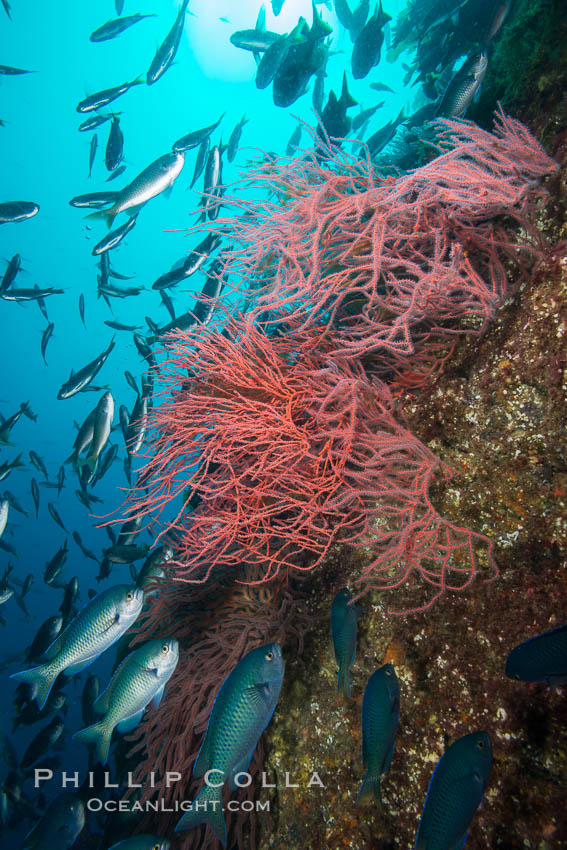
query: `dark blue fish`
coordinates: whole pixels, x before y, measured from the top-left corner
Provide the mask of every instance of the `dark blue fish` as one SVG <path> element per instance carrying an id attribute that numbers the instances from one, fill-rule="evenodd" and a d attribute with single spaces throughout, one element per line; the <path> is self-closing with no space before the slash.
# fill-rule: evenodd
<path id="1" fill-rule="evenodd" d="M 332 30 L 320 17 L 313 2 L 313 21 L 310 28 L 305 24 L 301 32 L 305 39 L 304 43 L 296 44 L 289 49 L 279 67 L 273 81 L 273 100 L 275 105 L 281 107 L 287 107 L 293 104 L 305 91 L 310 78 L 314 74 L 325 64 L 328 54 L 328 47 L 323 43 Z"/>
<path id="2" fill-rule="evenodd" d="M 392 18 L 383 11 L 381 1 L 374 14 L 363 27 L 356 38 L 353 48 L 351 61 L 353 77 L 358 80 L 366 77 L 370 70 L 379 63 L 381 50 L 384 39 L 382 28 Z"/>
<path id="3" fill-rule="evenodd" d="M 353 665 L 356 654 L 357 622 L 358 613 L 354 605 L 350 604 L 351 596 L 347 588 L 343 588 L 336 594 L 331 607 L 331 632 L 336 662 L 339 668 L 338 673 L 338 692 L 350 698 L 350 686 L 349 669 Z"/>
<path id="4" fill-rule="evenodd" d="M 88 177 L 90 178 L 92 174 L 92 169 L 94 162 L 97 148 L 98 144 L 98 140 L 97 133 L 94 133 L 91 139 L 90 147 L 89 160 L 89 172 Z"/>
<path id="5" fill-rule="evenodd" d="M 19 222 L 30 218 L 36 215 L 39 210 L 39 205 L 33 202 L 25 201 L 9 201 L 0 203 L 0 224 Z"/>
<path id="6" fill-rule="evenodd" d="M 195 763 L 193 776 L 201 779 L 208 771 L 212 771 L 213 782 L 204 786 L 191 808 L 182 816 L 174 831 L 181 832 L 207 822 L 224 846 L 227 839 L 222 803 L 222 786 L 227 778 L 232 791 L 236 789 L 234 779 L 237 774 L 246 771 L 260 736 L 269 723 L 275 709 L 281 687 L 285 667 L 279 644 L 271 643 L 252 650 L 243 657 L 222 684 L 212 709 L 204 740 Z"/>
<path id="7" fill-rule="evenodd" d="M 4 65 L 0 65 L 0 75 L 5 75 L 10 76 L 17 75 L 21 75 L 30 73 L 34 73 L 34 72 L 9 66 Z"/>
<path id="8" fill-rule="evenodd" d="M 317 129 L 318 135 L 324 139 L 326 134 L 330 139 L 341 139 L 346 137 L 351 127 L 351 120 L 346 111 L 358 103 L 349 93 L 347 83 L 346 72 L 343 76 L 341 97 L 338 100 L 333 90 L 331 90 L 328 101 L 323 110 L 321 117 L 321 122 Z"/>
<path id="9" fill-rule="evenodd" d="M 112 118 L 112 122 L 105 152 L 105 164 L 108 171 L 114 171 L 119 165 L 123 157 L 123 151 L 124 139 L 123 134 L 120 128 L 120 117 L 115 114 Z"/>
<path id="10" fill-rule="evenodd" d="M 101 91 L 87 97 L 76 106 L 76 111 L 80 113 L 84 113 L 98 110 L 107 105 L 133 87 L 142 84 L 142 79 L 137 79 L 132 81 Z"/>
<path id="11" fill-rule="evenodd" d="M 298 124 L 291 136 L 288 142 L 286 149 L 286 155 L 291 157 L 299 145 L 301 138 L 302 129 L 302 125 Z"/>
<path id="12" fill-rule="evenodd" d="M 236 155 L 239 146 L 242 130 L 247 121 L 245 114 L 234 128 L 229 139 L 227 154 L 228 161 L 232 162 Z"/>
<path id="13" fill-rule="evenodd" d="M 482 800 L 492 765 L 492 748 L 490 738 L 486 732 L 480 731 L 459 738 L 448 748 L 440 760 L 431 779 L 417 835 L 415 850 L 458 850 L 464 846 L 468 829 L 474 815 Z"/>
<path id="14" fill-rule="evenodd" d="M 21 256 L 17 252 L 8 263 L 5 271 L 0 283 L 0 295 L 9 289 L 14 281 L 21 267 Z"/>
<path id="15" fill-rule="evenodd" d="M 509 654 L 506 663 L 506 677 L 527 682 L 546 682 L 553 687 L 567 681 L 567 623 L 536 636 L 516 646 Z"/>
<path id="16" fill-rule="evenodd" d="M 90 42 L 100 42 L 114 38 L 138 22 L 148 17 L 155 17 L 155 14 L 142 14 L 136 13 L 136 14 L 108 21 L 92 33 L 90 37 Z"/>
<path id="17" fill-rule="evenodd" d="M 224 116 L 224 112 L 219 119 L 213 124 L 187 134 L 176 141 L 173 146 L 173 151 L 182 152 L 197 147 L 205 141 L 219 125 Z"/>
<path id="18" fill-rule="evenodd" d="M 112 249 L 118 245 L 131 230 L 135 226 L 137 219 L 137 214 L 128 219 L 124 224 L 110 232 L 99 241 L 94 247 L 91 252 L 94 257 L 104 252 Z M 104 292 L 106 288 L 101 287 L 98 292 Z"/>
<path id="19" fill-rule="evenodd" d="M 183 0 L 174 24 L 163 42 L 158 49 L 147 73 L 146 79 L 147 85 L 152 85 L 163 75 L 173 62 L 180 43 L 185 21 L 185 16 L 189 0 Z"/>
<path id="20" fill-rule="evenodd" d="M 380 776 L 388 770 L 393 756 L 396 733 L 399 721 L 400 709 L 400 699 L 398 682 L 393 665 L 385 664 L 371 676 L 365 689 L 362 706 L 362 752 L 363 764 L 367 771 L 356 801 L 362 804 L 373 798 L 381 805 Z"/>

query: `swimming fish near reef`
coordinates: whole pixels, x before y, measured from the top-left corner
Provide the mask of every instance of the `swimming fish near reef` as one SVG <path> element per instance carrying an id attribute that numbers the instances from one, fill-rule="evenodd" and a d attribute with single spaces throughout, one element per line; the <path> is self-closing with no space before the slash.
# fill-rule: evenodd
<path id="1" fill-rule="evenodd" d="M 57 716 L 35 736 L 25 751 L 20 764 L 21 769 L 25 770 L 30 767 L 42 757 L 61 737 L 64 731 L 64 723 L 60 717 Z"/>
<path id="2" fill-rule="evenodd" d="M 136 585 L 145 591 L 146 599 L 148 598 L 148 585 L 157 584 L 156 580 L 165 579 L 166 575 L 164 564 L 173 558 L 173 550 L 168 545 L 164 545 L 152 551 L 142 566 L 136 580 Z"/>
<path id="3" fill-rule="evenodd" d="M 264 89 L 271 83 L 275 75 L 278 71 L 288 52 L 294 44 L 301 44 L 305 43 L 306 39 L 302 32 L 306 22 L 304 18 L 300 18 L 295 28 L 287 35 L 283 35 L 278 39 L 272 43 L 264 53 L 258 65 L 256 76 L 256 85 L 258 89 Z"/>
<path id="4" fill-rule="evenodd" d="M 33 202 L 25 201 L 9 201 L 0 203 L 0 224 L 21 222 L 34 216 L 39 212 L 39 205 Z"/>
<path id="5" fill-rule="evenodd" d="M 229 162 L 233 161 L 236 155 L 240 141 L 242 130 L 247 121 L 245 114 L 241 120 L 237 123 L 232 132 L 229 139 L 227 151 L 227 158 Z"/>
<path id="6" fill-rule="evenodd" d="M 109 229 L 114 219 L 119 213 L 128 211 L 130 216 L 135 216 L 141 207 L 149 200 L 172 187 L 184 164 L 184 154 L 180 152 L 170 152 L 160 157 L 144 169 L 134 180 L 118 193 L 116 200 L 110 208 L 90 214 L 89 218 L 105 219 Z"/>
<path id="7" fill-rule="evenodd" d="M 173 287 L 183 280 L 193 275 L 205 262 L 221 241 L 221 237 L 217 234 L 209 233 L 201 241 L 178 266 L 160 276 L 152 285 L 152 289 L 159 291 L 169 287 Z"/>
<path id="8" fill-rule="evenodd" d="M 311 27 L 305 24 L 300 34 L 305 37 L 304 43 L 291 45 L 273 78 L 273 100 L 275 105 L 281 107 L 287 107 L 294 103 L 305 91 L 310 78 L 314 74 L 325 64 L 328 54 L 328 48 L 324 42 L 327 36 L 332 32 L 332 28 L 321 19 L 314 3 L 312 3 L 313 19 Z"/>
<path id="9" fill-rule="evenodd" d="M 293 132 L 287 144 L 286 149 L 286 155 L 291 156 L 293 155 L 301 140 L 302 129 L 302 125 L 299 123 Z"/>
<path id="10" fill-rule="evenodd" d="M 144 83 L 140 78 L 136 80 L 119 85 L 96 93 L 86 98 L 77 105 L 76 111 L 80 113 L 84 113 L 97 110 L 107 105 L 113 101 L 133 87 Z"/>
<path id="11" fill-rule="evenodd" d="M 357 803 L 364 803 L 374 798 L 381 807 L 380 777 L 389 769 L 394 752 L 395 738 L 400 716 L 400 699 L 398 682 L 393 665 L 385 664 L 370 677 L 364 692 L 362 707 L 362 754 L 363 764 L 367 771 L 357 798 Z"/>
<path id="12" fill-rule="evenodd" d="M 176 141 L 173 146 L 173 151 L 178 152 L 182 152 L 199 146 L 206 140 L 219 125 L 224 116 L 224 112 L 219 119 L 213 124 L 185 135 Z"/>
<path id="13" fill-rule="evenodd" d="M 484 78 L 488 63 L 488 58 L 485 49 L 475 53 L 467 59 L 463 66 L 458 70 L 449 83 L 439 105 L 438 114 L 448 118 L 458 118 L 463 116 L 470 105 Z"/>
<path id="14" fill-rule="evenodd" d="M 87 666 L 114 643 L 133 623 L 141 612 L 143 601 L 143 592 L 138 588 L 125 585 L 117 585 L 103 591 L 87 603 L 49 647 L 45 654 L 48 660 L 36 667 L 14 674 L 10 677 L 37 686 L 36 697 L 39 707 L 43 707 L 56 678 L 64 670 L 68 676 L 75 675 Z"/>
<path id="15" fill-rule="evenodd" d="M 462 848 L 465 842 L 468 829 L 474 815 L 482 800 L 492 765 L 492 748 L 489 735 L 485 732 L 480 731 L 463 736 L 450 745 L 438 763 L 430 782 L 416 840 L 415 850 L 440 850 L 440 848 Z"/>
<path id="16" fill-rule="evenodd" d="M 147 73 L 146 79 L 147 85 L 153 85 L 165 73 L 172 63 L 179 47 L 184 26 L 186 12 L 189 0 L 183 0 L 175 21 L 171 29 L 162 43 L 158 48 Z"/>
<path id="17" fill-rule="evenodd" d="M 14 469 L 25 466 L 21 461 L 21 453 L 15 459 L 11 461 L 7 461 L 0 464 L 0 482 L 6 479 Z"/>
<path id="18" fill-rule="evenodd" d="M 79 532 L 73 530 L 72 536 L 75 542 L 81 550 L 84 556 L 98 563 L 98 559 L 95 554 L 84 545 L 80 536 Z"/>
<path id="19" fill-rule="evenodd" d="M 347 588 L 343 588 L 334 597 L 331 608 L 331 632 L 336 662 L 339 668 L 338 673 L 338 692 L 350 698 L 350 686 L 349 669 L 354 663 L 356 653 L 357 621 L 358 613 L 354 605 L 350 604 L 351 596 Z"/>
<path id="20" fill-rule="evenodd" d="M 61 572 L 63 566 L 66 561 L 68 552 L 67 541 L 60 547 L 52 558 L 47 562 L 44 574 L 44 582 L 49 585 L 53 584 L 55 580 Z"/>
<path id="21" fill-rule="evenodd" d="M 96 133 L 94 133 L 91 139 L 89 158 L 89 172 L 88 177 L 90 178 L 92 174 L 92 169 L 94 162 L 98 145 L 98 137 Z"/>
<path id="22" fill-rule="evenodd" d="M 112 123 L 110 128 L 109 135 L 105 151 L 105 165 L 108 171 L 114 171 L 119 165 L 123 157 L 124 136 L 120 127 L 120 117 L 115 114 L 112 118 Z"/>
<path id="23" fill-rule="evenodd" d="M 107 760 L 111 737 L 115 728 L 119 733 L 125 733 L 134 729 L 141 720 L 146 708 L 151 702 L 154 708 L 159 707 L 166 685 L 178 664 L 179 650 L 177 639 L 154 639 L 138 647 L 124 659 L 114 673 L 107 687 L 94 703 L 94 711 L 105 716 L 98 722 L 76 733 L 74 739 L 87 745 L 94 744 L 98 761 L 105 765 Z"/>
<path id="24" fill-rule="evenodd" d="M 98 208 L 112 204 L 116 202 L 119 193 L 115 191 L 108 191 L 104 192 L 95 192 L 77 196 L 71 199 L 68 203 L 72 206 L 80 208 Z"/>
<path id="25" fill-rule="evenodd" d="M 567 682 L 567 623 L 529 639 L 516 646 L 509 654 L 506 663 L 505 673 L 508 678 L 514 679 L 526 682 L 546 682 L 552 687 Z"/>
<path id="26" fill-rule="evenodd" d="M 100 42 L 114 38 L 138 22 L 146 18 L 157 16 L 154 14 L 137 14 L 132 15 L 110 20 L 91 33 L 90 42 Z"/>
<path id="27" fill-rule="evenodd" d="M 234 777 L 238 773 L 246 770 L 262 733 L 269 723 L 276 706 L 283 679 L 285 666 L 279 644 L 271 643 L 252 650 L 241 659 L 222 684 L 214 703 L 203 742 L 194 766 L 193 774 L 194 778 L 202 778 L 209 771 L 214 771 L 215 784 L 205 784 L 190 810 L 185 813 L 175 827 L 175 832 L 181 832 L 207 822 L 222 843 L 226 846 L 227 836 L 222 804 L 222 784 L 228 777 L 231 790 L 235 789 Z"/>
<path id="28" fill-rule="evenodd" d="M 78 466 L 78 460 L 80 455 L 91 443 L 94 431 L 94 422 L 96 411 L 96 407 L 88 415 L 79 428 L 73 447 L 73 453 L 66 459 L 65 463 L 70 463 L 74 466 Z"/>
<path id="29" fill-rule="evenodd" d="M 351 120 L 347 115 L 347 110 L 357 104 L 353 97 L 349 94 L 347 83 L 346 72 L 343 76 L 341 96 L 338 100 L 333 90 L 330 91 L 328 101 L 323 110 L 321 116 L 321 122 L 316 131 L 321 138 L 325 139 L 325 134 L 332 139 L 343 139 L 348 133 L 351 126 Z"/>
<path id="30" fill-rule="evenodd" d="M 48 510 L 50 514 L 56 523 L 65 531 L 67 531 L 63 522 L 54 504 L 50 502 L 48 505 Z"/>
<path id="31" fill-rule="evenodd" d="M 39 659 L 60 633 L 63 625 L 63 618 L 55 615 L 47 618 L 41 625 L 36 633 L 32 642 L 27 651 L 25 659 L 28 663 L 34 660 Z"/>
<path id="32" fill-rule="evenodd" d="M 21 267 L 21 257 L 19 253 L 15 253 L 7 264 L 3 277 L 0 282 L 0 295 L 10 288 L 14 281 Z"/>
<path id="33" fill-rule="evenodd" d="M 371 68 L 379 64 L 381 50 L 384 39 L 383 27 L 392 17 L 383 12 L 381 0 L 374 13 L 364 25 L 357 36 L 353 47 L 351 63 L 353 76 L 356 79 L 361 79 L 367 76 Z"/>
<path id="34" fill-rule="evenodd" d="M 137 221 L 137 215 L 133 215 L 126 222 L 104 236 L 93 248 L 91 252 L 93 256 L 98 256 L 116 247 L 134 227 Z M 99 293 L 107 292 L 111 287 L 108 285 L 99 287 Z"/>
<path id="35" fill-rule="evenodd" d="M 22 850 L 47 850 L 47 848 L 57 848 L 63 850 L 72 846 L 85 825 L 85 806 L 79 795 L 69 792 L 63 792 L 50 802 L 46 810 L 39 821 L 27 835 L 22 846 Z"/>
<path id="36" fill-rule="evenodd" d="M 93 473 L 100 455 L 107 443 L 110 433 L 114 416 L 114 399 L 111 392 L 106 392 L 99 401 L 95 409 L 93 424 L 93 435 L 89 451 L 85 462 Z"/>
<path id="37" fill-rule="evenodd" d="M 82 390 L 91 382 L 101 369 L 116 344 L 113 339 L 106 350 L 102 352 L 99 356 L 75 373 L 72 370 L 70 377 L 61 387 L 57 396 L 60 401 L 71 397 Z"/>
<path id="38" fill-rule="evenodd" d="M 106 115 L 97 115 L 91 116 L 81 123 L 78 128 L 78 131 L 83 132 L 87 132 L 92 130 L 109 120 L 113 116 L 110 114 Z"/>
<path id="39" fill-rule="evenodd" d="M 99 677 L 95 674 L 90 674 L 87 678 L 82 691 L 81 703 L 82 719 L 86 727 L 96 722 L 97 717 L 94 708 L 94 704 L 100 693 L 100 686 Z"/>

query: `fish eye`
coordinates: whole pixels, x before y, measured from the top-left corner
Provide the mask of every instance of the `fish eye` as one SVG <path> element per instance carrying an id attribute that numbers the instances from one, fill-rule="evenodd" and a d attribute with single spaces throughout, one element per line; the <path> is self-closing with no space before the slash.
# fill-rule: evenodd
<path id="1" fill-rule="evenodd" d="M 166 654 L 169 650 L 169 648 L 167 644 L 163 644 L 161 649 L 162 653 Z"/>
<path id="2" fill-rule="evenodd" d="M 127 601 L 131 601 L 133 598 L 133 594 L 130 590 L 126 595 L 126 599 Z"/>
<path id="3" fill-rule="evenodd" d="M 481 750 L 483 750 L 485 746 L 484 739 L 483 741 L 482 739 L 477 742 L 477 747 Z"/>
<path id="4" fill-rule="evenodd" d="M 152 850 L 159 850 L 161 849 L 161 845 L 159 844 L 155 844 L 152 848 Z"/>
<path id="5" fill-rule="evenodd" d="M 271 661 L 273 658 L 273 651 L 270 650 L 265 654 L 266 660 Z"/>

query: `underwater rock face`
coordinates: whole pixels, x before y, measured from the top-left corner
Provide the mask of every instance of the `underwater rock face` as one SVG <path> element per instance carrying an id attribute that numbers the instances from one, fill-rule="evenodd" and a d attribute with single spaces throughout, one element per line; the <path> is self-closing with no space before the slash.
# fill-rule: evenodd
<path id="1" fill-rule="evenodd" d="M 564 799 L 567 776 L 567 706 L 564 686 L 553 692 L 545 685 L 510 681 L 504 675 L 506 656 L 515 645 L 565 621 L 567 526 L 567 449 L 564 430 L 567 417 L 567 258 L 554 248 L 531 282 L 522 283 L 482 338 L 462 341 L 444 373 L 404 408 L 410 430 L 457 473 L 451 483 L 431 495 L 436 508 L 454 523 L 474 527 L 492 538 L 500 576 L 492 582 L 479 578 L 463 594 L 447 593 L 428 613 L 394 617 L 385 614 L 394 596 L 396 608 L 412 607 L 413 599 L 407 586 L 389 595 L 370 592 L 360 603 L 358 654 L 351 672 L 352 700 L 338 695 L 328 616 L 333 595 L 346 583 L 355 588 L 364 555 L 337 548 L 311 584 L 311 609 L 322 618 L 304 655 L 306 665 L 290 665 L 277 713 L 267 735 L 267 764 L 280 780 L 271 815 L 277 827 L 261 846 L 267 848 L 412 848 L 430 777 L 446 746 L 463 734 L 482 728 L 491 734 L 495 762 L 484 800 L 471 825 L 466 850 L 497 847 L 551 849 L 566 846 L 567 827 Z M 393 663 L 399 680 L 401 716 L 392 765 L 382 780 L 383 814 L 374 805 L 356 807 L 356 796 L 363 777 L 360 716 L 363 690 L 370 675 L 384 662 Z M 557 200 L 565 178 L 565 168 L 553 178 L 550 216 L 544 228 L 554 243 L 565 237 L 564 214 Z M 312 771 L 317 771 L 326 788 L 306 787 Z M 295 770 L 297 788 L 284 789 L 285 772 Z"/>

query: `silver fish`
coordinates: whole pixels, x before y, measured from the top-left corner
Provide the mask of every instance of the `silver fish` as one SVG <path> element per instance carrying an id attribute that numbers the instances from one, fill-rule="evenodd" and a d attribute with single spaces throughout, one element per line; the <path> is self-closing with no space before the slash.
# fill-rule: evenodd
<path id="1" fill-rule="evenodd" d="M 149 200 L 170 188 L 181 171 L 184 163 L 184 154 L 179 152 L 171 152 L 160 157 L 148 166 L 129 184 L 119 193 L 115 202 L 109 209 L 97 211 L 88 217 L 106 220 L 109 229 L 115 217 L 120 213 L 126 211 L 133 215 Z"/>
<path id="2" fill-rule="evenodd" d="M 131 626 L 140 613 L 143 605 L 143 592 L 138 588 L 125 585 L 117 585 L 102 592 L 90 600 L 49 647 L 45 654 L 48 660 L 39 666 L 12 675 L 11 677 L 37 686 L 36 696 L 40 709 L 44 705 L 57 676 L 64 671 L 70 676 L 81 671 L 118 640 L 121 635 Z"/>
<path id="3" fill-rule="evenodd" d="M 61 400 L 69 398 L 79 392 L 90 383 L 102 367 L 115 345 L 114 338 L 108 348 L 92 361 L 75 373 L 71 372 L 69 379 L 63 384 L 58 393 L 57 398 Z"/>
<path id="4" fill-rule="evenodd" d="M 98 459 L 108 440 L 114 416 L 114 400 L 111 392 L 106 392 L 102 397 L 96 407 L 93 425 L 93 436 L 90 449 L 85 462 L 93 473 Z"/>
<path id="5" fill-rule="evenodd" d="M 115 728 L 122 733 L 128 732 L 135 728 L 142 718 L 145 708 L 151 703 L 155 709 L 159 706 L 167 683 L 176 668 L 179 657 L 179 649 L 177 640 L 168 638 L 152 640 L 135 649 L 119 665 L 105 691 L 99 696 L 94 705 L 95 712 L 105 715 L 99 722 L 76 733 L 74 739 L 86 744 L 96 744 L 97 759 L 104 765 L 107 760 L 111 737 Z"/>

